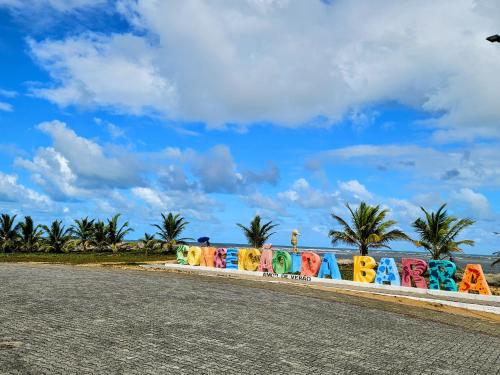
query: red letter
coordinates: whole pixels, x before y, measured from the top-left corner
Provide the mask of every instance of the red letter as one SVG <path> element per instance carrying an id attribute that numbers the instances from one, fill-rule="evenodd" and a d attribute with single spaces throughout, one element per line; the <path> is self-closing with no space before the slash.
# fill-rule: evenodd
<path id="1" fill-rule="evenodd" d="M 408 287 L 412 287 L 412 278 L 416 287 L 419 288 L 427 289 L 427 285 L 425 280 L 422 276 L 427 269 L 427 265 L 425 261 L 418 259 L 406 258 L 402 258 L 401 262 L 403 267 L 402 272 L 402 286 Z"/>
<path id="2" fill-rule="evenodd" d="M 311 252 L 303 252 L 302 255 L 301 272 L 301 276 L 316 276 L 318 273 L 321 263 L 321 259 L 319 255 L 315 253 Z"/>

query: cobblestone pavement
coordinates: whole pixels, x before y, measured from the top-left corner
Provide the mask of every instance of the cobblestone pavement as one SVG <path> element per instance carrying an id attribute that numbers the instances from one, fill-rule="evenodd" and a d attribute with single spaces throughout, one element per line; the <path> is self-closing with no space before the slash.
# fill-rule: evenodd
<path id="1" fill-rule="evenodd" d="M 162 272 L 131 271 L 97 268 L 45 265 L 0 264 L 0 374 L 266 374 L 270 373 L 307 374 L 498 374 L 500 367 L 500 339 L 496 325 L 486 334 L 470 329 L 384 310 L 292 292 L 292 288 L 267 288 Z"/>

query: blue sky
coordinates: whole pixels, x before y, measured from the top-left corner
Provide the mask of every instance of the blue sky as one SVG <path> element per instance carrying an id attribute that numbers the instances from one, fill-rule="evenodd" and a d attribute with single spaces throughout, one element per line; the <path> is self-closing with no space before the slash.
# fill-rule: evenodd
<path id="1" fill-rule="evenodd" d="M 181 212 L 190 222 L 188 236 L 209 235 L 215 242 L 245 242 L 235 223 L 248 223 L 256 213 L 281 224 L 271 242 L 288 245 L 291 229 L 299 228 L 304 246 L 328 246 L 332 212 L 346 216 L 345 203 L 356 205 L 362 200 L 387 207 L 400 228 L 413 235 L 410 225 L 420 213 L 420 205 L 432 210 L 447 202 L 451 213 L 478 220 L 464 235 L 478 242 L 468 253 L 491 253 L 500 247 L 492 231 L 500 231 L 500 105 L 500 46 L 486 42 L 485 37 L 498 32 L 500 6 L 487 1 L 401 1 L 385 2 L 253 0 L 213 1 L 0 0 L 0 50 L 3 68 L 0 77 L 0 211 L 21 215 L 29 214 L 42 223 L 61 217 L 66 223 L 83 216 L 104 218 L 120 212 L 135 229 L 132 237 L 140 238 L 165 211 Z M 414 250 L 410 243 L 396 243 L 394 249 Z"/>

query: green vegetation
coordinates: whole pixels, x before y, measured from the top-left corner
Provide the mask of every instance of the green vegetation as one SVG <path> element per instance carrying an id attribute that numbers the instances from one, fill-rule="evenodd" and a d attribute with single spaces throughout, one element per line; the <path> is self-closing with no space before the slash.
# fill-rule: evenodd
<path id="1" fill-rule="evenodd" d="M 146 234 L 143 240 L 136 242 L 126 242 L 126 236 L 133 231 L 128 221 L 120 223 L 120 213 L 104 221 L 86 218 L 76 219 L 68 229 L 60 220 L 53 221 L 50 226 L 44 225 L 35 225 L 31 216 L 26 216 L 23 221 L 16 223 L 16 215 L 1 214 L 0 219 L 0 254 L 2 254 L 2 261 L 58 261 L 73 263 L 78 263 L 107 261 L 102 257 L 107 257 L 111 260 L 128 261 L 127 257 L 131 257 L 131 261 L 136 261 L 137 257 L 147 259 L 151 256 L 165 258 L 164 256 L 160 256 L 164 244 L 167 251 L 173 250 L 177 244 L 183 244 L 191 238 L 180 238 L 180 234 L 184 231 L 189 223 L 178 214 L 161 214 L 163 220 L 161 225 L 152 225 L 160 230 L 158 234 L 160 238 L 156 240 L 155 235 Z M 113 258 L 110 252 L 116 254 L 118 258 Z"/>
<path id="2" fill-rule="evenodd" d="M 16 215 L 12 216 L 6 214 L 2 214 L 0 218 L 0 249 L 4 252 L 11 252 L 15 250 L 17 245 L 18 236 L 18 232 L 19 226 L 15 224 Z"/>
<path id="3" fill-rule="evenodd" d="M 146 255 L 142 252 L 112 253 L 46 253 L 40 252 L 38 253 L 0 253 L 0 262 L 35 262 L 69 264 L 74 264 L 113 263 L 137 264 L 150 261 L 165 261 L 175 259 L 175 256 L 171 254 L 166 255 L 157 253 Z"/>
<path id="4" fill-rule="evenodd" d="M 158 240 L 155 239 L 155 236 L 147 233 L 145 233 L 143 239 L 141 239 L 141 240 L 145 253 L 146 257 L 148 255 L 148 251 L 150 253 L 154 251 L 160 247 L 161 245 Z"/>
<path id="5" fill-rule="evenodd" d="M 419 218 L 412 224 L 421 239 L 415 241 L 416 246 L 425 248 L 431 255 L 433 259 L 441 259 L 447 256 L 451 256 L 451 252 L 457 252 L 461 251 L 460 246 L 464 245 L 473 246 L 475 241 L 469 240 L 456 240 L 461 231 L 475 222 L 471 219 L 467 218 L 463 219 L 459 219 L 453 216 L 449 216 L 445 210 L 446 204 L 443 204 L 436 213 L 427 211 L 421 207 L 425 215 L 425 218 Z"/>
<path id="6" fill-rule="evenodd" d="M 56 220 L 52 222 L 50 227 L 46 226 L 42 226 L 42 227 L 46 234 L 46 237 L 42 243 L 42 249 L 48 252 L 60 253 L 65 251 L 71 239 L 70 234 L 70 230 L 65 228 L 65 227 L 60 220 Z"/>
<path id="7" fill-rule="evenodd" d="M 248 228 L 238 222 L 237 226 L 241 228 L 246 238 L 247 238 L 248 244 L 255 248 L 259 249 L 263 246 L 270 236 L 276 232 L 270 232 L 279 224 L 274 224 L 270 221 L 261 226 L 261 219 L 259 215 L 256 215 L 250 224 Z"/>
<path id="8" fill-rule="evenodd" d="M 178 214 L 175 215 L 169 212 L 168 215 L 161 214 L 162 218 L 162 221 L 160 225 L 156 224 L 151 224 L 159 230 L 157 234 L 160 238 L 160 242 L 162 246 L 166 246 L 167 252 L 173 251 L 178 244 L 185 244 L 187 240 L 194 240 L 191 238 L 180 238 L 181 233 L 184 231 L 189 222 L 185 221 L 185 219 Z"/>
<path id="9" fill-rule="evenodd" d="M 112 253 L 117 254 L 125 253 L 130 254 L 142 253 L 145 255 L 172 252 L 178 245 L 194 239 L 181 236 L 189 224 L 182 215 L 170 213 L 161 214 L 161 223 L 151 225 L 158 230 L 155 234 L 144 233 L 144 238 L 136 242 L 126 242 L 126 236 L 133 231 L 128 221 L 120 223 L 120 213 L 104 221 L 87 218 L 76 219 L 70 227 L 65 227 L 61 220 L 54 220 L 50 226 L 36 225 L 30 216 L 25 216 L 22 221 L 16 222 L 16 215 L 1 214 L 0 219 L 0 254 L 6 259 L 7 254 L 25 253 L 29 257 L 41 258 L 42 254 L 53 253 L 90 254 Z M 391 241 L 411 241 L 417 246 L 427 249 L 434 259 L 441 259 L 456 251 L 461 251 L 461 245 L 474 245 L 474 240 L 457 240 L 462 230 L 475 223 L 471 218 L 460 219 L 448 215 L 444 204 L 434 213 L 421 208 L 425 216 L 414 221 L 412 225 L 420 238 L 415 241 L 399 229 L 394 228 L 396 221 L 386 219 L 390 210 L 360 202 L 360 206 L 354 209 L 348 204 L 346 206 L 350 214 L 350 222 L 335 214 L 331 215 L 341 228 L 329 230 L 329 236 L 333 245 L 340 243 L 358 248 L 361 255 L 367 255 L 370 249 L 388 248 Z M 273 229 L 279 226 L 271 221 L 262 224 L 260 215 L 256 215 L 247 227 L 239 223 L 236 224 L 243 232 L 250 246 L 260 249 L 274 233 Z"/>
<path id="10" fill-rule="evenodd" d="M 362 201 L 356 210 L 352 209 L 349 204 L 346 205 L 351 215 L 352 227 L 346 221 L 338 215 L 332 214 L 332 216 L 337 222 L 341 226 L 341 230 L 330 230 L 329 235 L 334 246 L 339 243 L 358 247 L 361 255 L 367 255 L 369 249 L 386 248 L 390 248 L 388 242 L 398 240 L 411 240 L 405 233 L 398 229 L 389 229 L 397 223 L 393 220 L 384 220 L 389 211 L 386 209 L 381 209 L 380 206 L 371 206 Z"/>
<path id="11" fill-rule="evenodd" d="M 33 221 L 30 216 L 26 216 L 23 221 L 18 224 L 19 226 L 18 241 L 22 251 L 27 252 L 34 252 L 38 250 L 40 246 L 41 242 L 42 234 L 42 229 L 40 225 L 35 226 Z"/>

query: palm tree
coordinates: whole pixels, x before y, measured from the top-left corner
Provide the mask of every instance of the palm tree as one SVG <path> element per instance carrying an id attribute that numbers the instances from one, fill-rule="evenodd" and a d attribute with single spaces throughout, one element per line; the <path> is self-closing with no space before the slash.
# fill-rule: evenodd
<path id="1" fill-rule="evenodd" d="M 463 219 L 459 219 L 453 216 L 448 216 L 446 209 L 445 211 L 446 204 L 443 204 L 436 213 L 426 211 L 422 206 L 421 209 L 425 214 L 425 218 L 419 218 L 413 223 L 413 227 L 421 238 L 415 242 L 416 246 L 425 248 L 431 255 L 433 259 L 441 259 L 447 256 L 451 256 L 451 253 L 461 251 L 460 245 L 474 246 L 474 240 L 463 240 L 457 241 L 457 238 L 461 231 L 475 222 L 474 220 L 467 218 Z"/>
<path id="2" fill-rule="evenodd" d="M 71 238 L 70 234 L 70 229 L 66 229 L 61 220 L 56 220 L 52 222 L 50 228 L 47 226 L 42 226 L 46 234 L 45 242 L 43 248 L 47 251 L 52 251 L 58 253 L 63 252 Z"/>
<path id="3" fill-rule="evenodd" d="M 386 216 L 389 211 L 386 209 L 381 209 L 379 205 L 375 206 L 369 205 L 362 201 L 358 208 L 353 211 L 349 204 L 345 204 L 351 215 L 352 227 L 344 219 L 337 215 L 333 214 L 331 215 L 337 222 L 341 226 L 341 230 L 330 230 L 329 235 L 333 246 L 339 243 L 358 247 L 361 255 L 367 255 L 369 249 L 386 248 L 390 248 L 388 244 L 390 241 L 401 240 L 411 240 L 403 231 L 396 229 L 391 229 L 397 222 L 393 220 L 385 220 Z"/>
<path id="4" fill-rule="evenodd" d="M 261 226 L 261 217 L 258 215 L 256 215 L 250 224 L 248 228 L 241 224 L 237 222 L 237 226 L 241 228 L 245 235 L 249 244 L 253 247 L 258 249 L 262 247 L 271 235 L 272 235 L 276 232 L 270 232 L 279 224 L 274 224 L 270 221 Z"/>
<path id="5" fill-rule="evenodd" d="M 11 216 L 7 214 L 2 214 L 0 218 L 0 247 L 3 252 L 7 252 L 14 251 L 18 237 L 18 233 L 19 225 L 15 225 L 15 221 L 16 215 Z"/>
<path id="6" fill-rule="evenodd" d="M 103 251 L 108 249 L 108 230 L 106 225 L 103 221 L 99 220 L 93 224 L 93 233 L 91 241 L 99 251 Z"/>
<path id="7" fill-rule="evenodd" d="M 146 257 L 148 255 L 148 251 L 152 251 L 157 247 L 158 243 L 156 239 L 154 234 L 150 234 L 146 233 L 145 232 L 143 240 L 142 238 L 141 241 L 143 245 L 145 252 Z"/>
<path id="8" fill-rule="evenodd" d="M 34 225 L 33 219 L 29 216 L 25 216 L 24 221 L 19 223 L 19 241 L 23 250 L 27 252 L 31 252 L 35 251 L 39 248 L 42 235 L 41 225 Z"/>
<path id="9" fill-rule="evenodd" d="M 117 252 L 119 244 L 123 242 L 124 239 L 127 234 L 133 231 L 129 226 L 128 220 L 120 226 L 118 224 L 119 217 L 122 215 L 117 214 L 110 219 L 108 219 L 107 228 L 107 234 L 108 242 L 111 246 L 113 252 Z"/>
<path id="10" fill-rule="evenodd" d="M 151 224 L 159 230 L 156 234 L 160 237 L 160 241 L 163 247 L 166 243 L 167 249 L 167 253 L 175 248 L 179 244 L 185 244 L 187 240 L 194 240 L 191 238 L 179 238 L 181 234 L 189 223 L 182 217 L 178 214 L 172 215 L 174 214 L 170 213 L 166 216 L 162 212 L 162 221 L 160 225 L 156 224 Z"/>
<path id="11" fill-rule="evenodd" d="M 93 238 L 94 226 L 94 220 L 90 220 L 86 217 L 79 220 L 78 219 L 74 220 L 75 224 L 70 227 L 70 231 L 73 236 L 76 237 L 75 241 L 77 245 L 81 245 L 83 249 L 83 253 L 87 251 L 87 245 L 91 243 Z"/>

